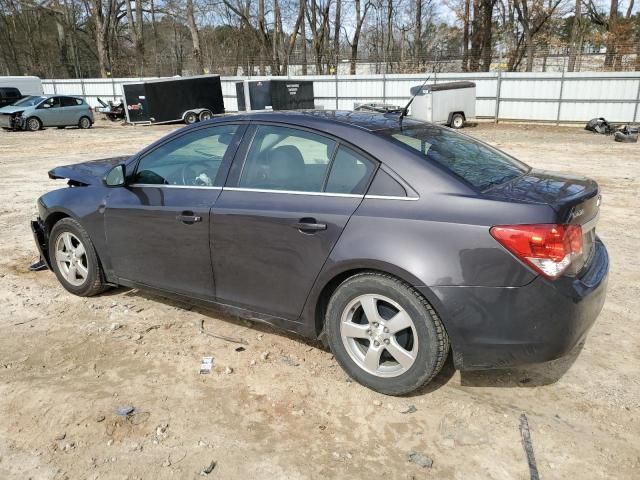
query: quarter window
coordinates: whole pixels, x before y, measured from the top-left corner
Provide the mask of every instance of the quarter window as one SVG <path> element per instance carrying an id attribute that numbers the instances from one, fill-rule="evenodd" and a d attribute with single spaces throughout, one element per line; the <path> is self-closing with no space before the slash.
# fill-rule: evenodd
<path id="1" fill-rule="evenodd" d="M 341 146 L 338 150 L 336 156 L 332 165 L 325 192 L 352 194 L 364 194 L 375 167 L 372 162 L 348 148 Z"/>
<path id="2" fill-rule="evenodd" d="M 146 155 L 140 160 L 135 178 L 135 183 L 144 184 L 161 184 L 195 186 L 213 186 L 221 163 L 237 129 L 238 125 L 224 125 L 214 127 L 199 129 L 180 136 L 157 148 Z"/>
<path id="3" fill-rule="evenodd" d="M 275 126 L 258 126 L 253 141 L 247 155 L 239 181 L 239 187 L 260 189 L 321 192 L 328 168 L 336 146 L 336 142 L 320 135 L 297 129 Z"/>

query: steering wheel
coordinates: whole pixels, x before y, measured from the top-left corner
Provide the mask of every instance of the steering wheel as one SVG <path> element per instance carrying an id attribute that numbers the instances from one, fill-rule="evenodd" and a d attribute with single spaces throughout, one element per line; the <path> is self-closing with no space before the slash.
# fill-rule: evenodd
<path id="1" fill-rule="evenodd" d="M 209 166 L 204 162 L 200 161 L 195 161 L 197 162 L 185 163 L 181 171 L 182 185 L 200 185 L 197 183 L 199 175 L 189 177 L 189 181 L 187 181 L 187 171 L 192 169 L 197 172 L 200 171 L 193 168 L 193 167 L 198 166 L 203 167 L 199 173 L 205 173 L 209 170 Z M 203 186 L 211 186 L 209 185 L 201 185 Z M 214 179 L 209 179 L 213 182 Z"/>

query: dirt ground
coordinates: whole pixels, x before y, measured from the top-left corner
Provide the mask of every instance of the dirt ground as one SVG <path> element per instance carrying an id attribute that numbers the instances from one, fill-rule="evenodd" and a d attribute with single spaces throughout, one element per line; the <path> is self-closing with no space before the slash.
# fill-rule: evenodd
<path id="1" fill-rule="evenodd" d="M 62 289 L 51 272 L 30 273 L 26 269 L 36 253 L 29 226 L 38 196 L 65 184 L 47 179 L 47 171 L 56 165 L 131 153 L 177 127 L 128 127 L 100 122 L 90 131 L 48 129 L 37 133 L 0 133 L 0 479 L 130 479 L 197 478 L 213 461 L 217 464 L 208 477 L 224 479 L 379 478 L 530 479 L 530 475 L 519 429 L 522 415 L 526 413 L 540 479 L 640 479 L 640 235 L 639 206 L 640 144 L 619 144 L 576 128 L 481 124 L 467 130 L 536 167 L 580 173 L 597 179 L 604 195 L 598 231 L 610 250 L 611 268 L 607 302 L 583 349 L 566 359 L 525 369 L 462 373 L 454 371 L 450 362 L 432 384 L 410 397 L 385 397 L 349 381 L 328 352 L 313 344 L 266 327 L 170 301 L 136 290 L 118 289 L 90 299 L 74 297 Z M 201 319 L 207 331 L 247 339 L 247 349 L 198 333 Z M 209 375 L 198 374 L 202 356 L 215 356 L 214 371 Z M 433 467 L 422 467 L 408 459 L 410 451 L 431 458 Z M 115 409 L 135 405 L 134 416 L 117 417 Z"/>

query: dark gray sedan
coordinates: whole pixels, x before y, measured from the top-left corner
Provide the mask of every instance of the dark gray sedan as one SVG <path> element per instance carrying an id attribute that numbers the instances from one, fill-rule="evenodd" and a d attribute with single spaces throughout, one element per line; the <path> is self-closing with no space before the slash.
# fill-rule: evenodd
<path id="1" fill-rule="evenodd" d="M 566 354 L 584 338 L 601 310 L 605 298 L 608 263 L 607 251 L 595 233 L 600 201 L 598 184 L 586 178 L 534 170 L 496 149 L 447 128 L 382 114 L 317 111 L 284 113 L 273 112 L 224 117 L 178 130 L 131 157 L 102 160 L 54 168 L 49 177 L 68 179 L 69 187 L 44 194 L 38 201 L 40 219 L 31 223 L 42 257 L 68 291 L 82 296 L 96 295 L 111 286 L 137 287 L 212 305 L 310 337 L 324 339 L 348 374 L 364 385 L 390 395 L 413 391 L 436 376 L 452 349 L 454 366 L 463 369 L 502 367 L 554 359 Z"/>

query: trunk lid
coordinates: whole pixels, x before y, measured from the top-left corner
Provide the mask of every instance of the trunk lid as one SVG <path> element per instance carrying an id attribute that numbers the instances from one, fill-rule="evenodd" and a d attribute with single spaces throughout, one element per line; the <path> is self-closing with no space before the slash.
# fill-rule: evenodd
<path id="1" fill-rule="evenodd" d="M 109 158 L 96 160 L 63 166 L 56 167 L 48 172 L 49 179 L 68 179 L 76 183 L 87 185 L 101 184 L 103 178 L 111 169 L 117 165 L 124 163 L 128 160 L 129 156 L 118 156 Z"/>
<path id="2" fill-rule="evenodd" d="M 595 231 L 598 218 L 601 199 L 598 184 L 593 180 L 583 177 L 560 173 L 534 169 L 519 177 L 500 185 L 495 186 L 485 192 L 486 196 L 497 200 L 549 205 L 557 214 L 556 224 L 581 224 L 583 235 L 583 257 L 576 259 L 566 273 L 575 274 L 590 262 L 593 252 L 596 235 Z"/>

